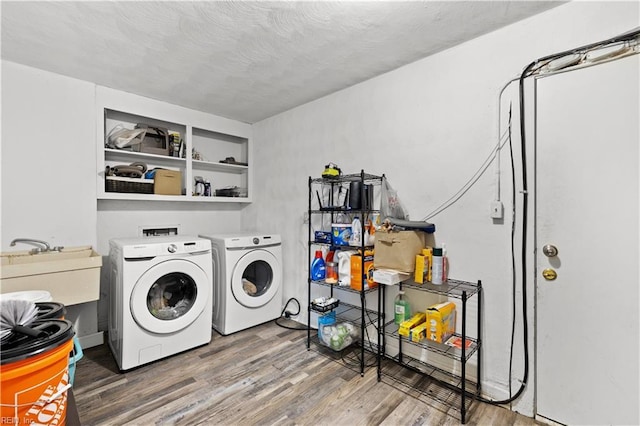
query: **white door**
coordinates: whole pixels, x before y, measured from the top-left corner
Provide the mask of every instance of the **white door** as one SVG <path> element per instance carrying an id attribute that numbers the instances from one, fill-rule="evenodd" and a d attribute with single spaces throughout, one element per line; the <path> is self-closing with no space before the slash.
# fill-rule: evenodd
<path id="1" fill-rule="evenodd" d="M 639 424 L 639 291 L 639 226 L 640 56 L 636 55 L 608 63 L 537 79 L 536 198 L 537 369 L 536 400 L 537 414 L 564 424 Z M 544 245 L 557 247 L 557 256 L 552 253 L 543 254 Z M 545 270 L 558 276 L 553 280 L 542 277 Z"/>

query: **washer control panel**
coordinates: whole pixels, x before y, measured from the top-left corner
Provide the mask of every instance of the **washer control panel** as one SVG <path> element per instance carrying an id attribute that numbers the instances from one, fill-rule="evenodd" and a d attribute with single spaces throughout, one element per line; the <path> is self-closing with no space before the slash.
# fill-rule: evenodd
<path id="1" fill-rule="evenodd" d="M 113 240 L 115 244 L 121 245 L 124 259 L 146 258 L 150 258 L 158 256 L 168 256 L 195 253 L 203 253 L 211 251 L 211 241 L 207 239 L 195 237 L 189 237 L 173 236 L 171 237 L 146 237 L 134 239 L 123 239 Z"/>

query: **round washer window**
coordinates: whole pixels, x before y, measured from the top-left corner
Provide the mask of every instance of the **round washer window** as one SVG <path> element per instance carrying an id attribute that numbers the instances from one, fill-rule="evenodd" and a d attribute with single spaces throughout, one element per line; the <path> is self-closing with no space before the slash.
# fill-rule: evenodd
<path id="1" fill-rule="evenodd" d="M 266 262 L 262 260 L 258 260 L 250 263 L 245 269 L 242 276 L 242 283 L 244 292 L 249 296 L 254 297 L 260 297 L 268 291 L 273 281 L 273 272 L 271 266 Z"/>
<path id="2" fill-rule="evenodd" d="M 152 316 L 161 320 L 173 320 L 181 317 L 187 313 L 193 306 L 197 297 L 197 285 L 191 276 L 177 272 L 164 275 L 155 281 L 147 293 L 147 307 Z"/>

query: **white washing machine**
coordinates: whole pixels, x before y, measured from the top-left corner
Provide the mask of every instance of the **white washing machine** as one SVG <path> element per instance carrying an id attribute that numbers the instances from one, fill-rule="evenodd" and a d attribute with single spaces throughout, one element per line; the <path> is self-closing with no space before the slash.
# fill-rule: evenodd
<path id="1" fill-rule="evenodd" d="M 211 342 L 212 302 L 212 287 L 211 242 L 207 239 L 183 236 L 137 238 L 116 239 L 110 240 L 110 299 L 108 333 L 108 342 L 120 370 L 126 370 Z"/>
<path id="2" fill-rule="evenodd" d="M 210 239 L 212 243 L 213 278 L 213 328 L 222 334 L 226 335 L 270 321 L 280 317 L 282 308 L 282 290 L 283 284 L 281 235 L 256 234 L 199 235 L 201 237 Z"/>

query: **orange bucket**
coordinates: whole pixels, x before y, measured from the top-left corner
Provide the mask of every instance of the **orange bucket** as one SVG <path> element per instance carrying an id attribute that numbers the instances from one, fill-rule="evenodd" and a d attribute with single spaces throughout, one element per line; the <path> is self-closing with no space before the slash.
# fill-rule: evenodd
<path id="1" fill-rule="evenodd" d="M 70 321 L 57 319 L 36 320 L 28 326 L 39 333 L 37 337 L 14 333 L 3 340 L 0 352 L 0 385 L 2 389 L 1 402 L 1 411 L 2 421 L 18 424 L 64 425 L 66 421 L 67 391 L 69 387 L 69 354 L 73 348 L 74 327 Z"/>

